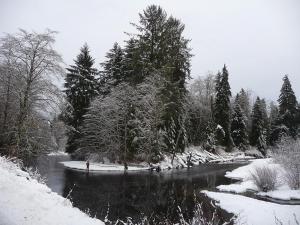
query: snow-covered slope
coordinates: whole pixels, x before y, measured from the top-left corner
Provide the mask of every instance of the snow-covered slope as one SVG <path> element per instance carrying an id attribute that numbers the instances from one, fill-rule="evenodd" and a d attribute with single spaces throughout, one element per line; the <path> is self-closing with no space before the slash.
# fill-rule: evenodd
<path id="1" fill-rule="evenodd" d="M 97 219 L 90 217 L 76 208 L 74 208 L 69 200 L 64 198 L 53 192 L 45 185 L 40 183 L 35 179 L 32 178 L 28 173 L 21 170 L 18 165 L 10 161 L 3 157 L 0 157 L 0 224 L 3 225 L 103 225 L 104 223 Z"/>
<path id="2" fill-rule="evenodd" d="M 283 205 L 262 201 L 243 196 L 224 193 L 220 193 L 214 192 L 203 191 L 207 196 L 217 201 L 219 206 L 223 209 L 238 216 L 238 224 L 257 225 L 266 225 L 283 224 L 298 225 L 295 219 L 295 216 L 298 222 L 300 222 L 300 205 Z M 276 223 L 277 218 L 280 222 Z"/>
<path id="3" fill-rule="evenodd" d="M 300 190 L 291 190 L 289 186 L 284 182 L 284 169 L 278 163 L 274 163 L 273 159 L 270 158 L 266 159 L 258 159 L 254 160 L 248 165 L 240 167 L 230 172 L 227 172 L 225 176 L 230 178 L 242 181 L 241 182 L 227 185 L 221 185 L 217 187 L 218 190 L 226 192 L 243 193 L 247 191 L 247 190 L 251 190 L 258 191 L 258 190 L 254 183 L 250 178 L 250 174 L 254 172 L 255 168 L 260 167 L 267 167 L 272 169 L 278 172 L 278 177 L 279 183 L 277 189 L 273 191 L 265 192 L 258 192 L 257 195 L 270 197 L 271 198 L 282 200 L 300 200 Z"/>

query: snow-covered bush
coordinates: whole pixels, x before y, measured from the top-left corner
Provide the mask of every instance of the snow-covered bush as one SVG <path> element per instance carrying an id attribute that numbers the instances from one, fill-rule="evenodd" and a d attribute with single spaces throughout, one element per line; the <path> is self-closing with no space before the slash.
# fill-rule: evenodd
<path id="1" fill-rule="evenodd" d="M 21 160 L 17 158 L 9 158 L 4 156 L 0 156 L 0 163 L 2 168 L 6 169 L 11 172 L 15 173 L 19 176 L 23 176 L 28 178 L 29 179 L 37 180 L 37 182 L 44 184 L 46 180 L 38 171 L 38 170 L 31 167 L 24 167 L 24 166 Z"/>
<path id="2" fill-rule="evenodd" d="M 277 162 L 282 165 L 282 166 L 285 170 L 285 180 L 289 185 L 292 189 L 300 189 L 300 140 L 286 139 L 276 146 L 277 147 L 273 149 L 273 155 L 276 161 Z"/>
<path id="3" fill-rule="evenodd" d="M 24 170 L 29 174 L 30 178 L 37 180 L 39 183 L 44 184 L 46 183 L 46 178 L 42 176 L 36 168 L 29 167 L 25 167 Z"/>
<path id="4" fill-rule="evenodd" d="M 204 213 L 202 204 L 198 203 L 197 203 L 194 210 L 194 215 L 192 219 L 187 221 L 188 220 L 184 219 L 183 215 L 180 209 L 178 210 L 180 218 L 180 222 L 179 225 L 218 225 L 222 223 L 217 213 L 217 211 L 216 207 L 212 202 L 211 205 L 213 206 L 214 210 L 211 217 L 207 218 Z M 235 220 L 237 218 L 233 217 L 227 222 L 221 224 L 225 224 L 229 224 Z"/>
<path id="5" fill-rule="evenodd" d="M 257 167 L 251 172 L 250 179 L 252 180 L 259 190 L 265 192 L 275 190 L 277 184 L 277 180 L 278 174 L 277 170 L 267 167 Z"/>

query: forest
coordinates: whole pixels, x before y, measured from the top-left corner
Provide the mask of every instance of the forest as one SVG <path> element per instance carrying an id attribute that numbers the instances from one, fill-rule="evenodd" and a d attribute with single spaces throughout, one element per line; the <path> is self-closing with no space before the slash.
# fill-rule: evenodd
<path id="1" fill-rule="evenodd" d="M 56 31 L 47 30 L 43 33 L 30 32 L 22 30 L 14 34 L 7 34 L 1 38 L 0 91 L 0 143 L 1 153 L 25 159 L 54 150 L 65 150 L 79 160 L 91 158 L 100 161 L 105 158 L 113 162 L 159 162 L 165 154 L 174 154 L 183 152 L 187 146 L 201 146 L 208 151 L 213 152 L 218 148 L 222 148 L 229 152 L 236 150 L 244 151 L 250 148 L 257 148 L 264 157 L 269 146 L 274 146 L 283 139 L 290 138 L 296 139 L 299 135 L 300 109 L 288 75 L 283 75 L 283 82 L 277 102 L 269 102 L 247 90 L 241 89 L 239 93 L 232 94 L 229 81 L 230 69 L 227 65 L 220 65 L 220 71 L 191 80 L 191 57 L 193 57 L 189 39 L 183 35 L 185 27 L 181 21 L 167 14 L 160 6 L 150 5 L 139 16 L 139 23 L 131 25 L 136 28 L 136 33 L 129 33 L 124 46 L 116 43 L 107 52 L 105 61 L 100 63 L 101 69 L 97 69 L 95 59 L 91 57 L 88 45 L 84 44 L 74 60 L 74 64 L 64 68 L 62 56 L 54 49 Z M 64 88 L 58 88 L 57 83 L 64 80 Z"/>

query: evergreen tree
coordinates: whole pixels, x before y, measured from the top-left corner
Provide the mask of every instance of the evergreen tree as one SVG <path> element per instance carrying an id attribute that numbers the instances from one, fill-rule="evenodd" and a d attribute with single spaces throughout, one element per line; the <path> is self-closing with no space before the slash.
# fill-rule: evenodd
<path id="1" fill-rule="evenodd" d="M 235 104 L 232 116 L 231 129 L 232 138 L 235 145 L 236 146 L 241 149 L 245 150 L 248 144 L 248 138 L 246 125 L 244 119 L 241 108 L 238 101 L 238 96 L 240 95 L 237 95 L 237 97 L 235 101 Z"/>
<path id="2" fill-rule="evenodd" d="M 80 133 L 79 129 L 82 124 L 84 114 L 86 113 L 91 101 L 98 93 L 98 85 L 95 76 L 97 74 L 97 70 L 93 67 L 94 63 L 94 59 L 93 59 L 90 54 L 89 48 L 86 43 L 80 50 L 80 53 L 74 61 L 75 65 L 70 66 L 70 68 L 67 68 L 67 75 L 65 81 L 65 91 L 67 100 L 69 104 L 68 112 L 65 116 L 65 123 L 69 126 L 67 148 L 66 146 L 66 151 L 70 153 L 74 152 L 76 148 L 76 144 L 75 141 L 80 137 Z"/>
<path id="3" fill-rule="evenodd" d="M 291 84 L 287 75 L 285 75 L 283 79 L 283 83 L 278 101 L 279 103 L 279 123 L 284 125 L 288 128 L 290 136 L 294 137 L 297 135 L 297 131 L 298 125 L 296 120 L 297 114 L 297 100 L 294 92 L 292 88 Z"/>
<path id="4" fill-rule="evenodd" d="M 277 105 L 273 102 L 271 102 L 270 105 L 270 112 L 269 121 L 270 129 L 270 133 L 268 137 L 268 144 L 273 145 L 284 136 L 288 133 L 287 127 L 280 125 L 279 118 L 279 110 Z"/>
<path id="5" fill-rule="evenodd" d="M 145 76 L 144 67 L 142 62 L 141 53 L 141 49 L 138 40 L 134 38 L 130 38 L 126 43 L 127 43 L 124 49 L 124 76 L 127 83 L 135 85 L 138 84 L 144 81 Z"/>
<path id="6" fill-rule="evenodd" d="M 240 92 L 239 93 L 238 98 L 238 102 L 241 108 L 244 118 L 245 123 L 246 123 L 247 130 L 248 134 L 250 132 L 251 118 L 251 108 L 250 104 L 249 93 L 248 93 L 242 88 Z"/>
<path id="7" fill-rule="evenodd" d="M 267 105 L 265 99 L 261 99 L 260 101 L 260 105 L 262 114 L 262 117 L 264 129 L 268 129 L 268 124 L 269 124 L 268 120 L 269 122 L 267 111 Z"/>
<path id="8" fill-rule="evenodd" d="M 299 138 L 300 132 L 300 103 L 298 103 L 297 107 L 296 120 L 296 124 L 298 125 L 297 134 Z"/>
<path id="9" fill-rule="evenodd" d="M 252 146 L 256 146 L 262 153 L 264 155 L 265 155 L 266 141 L 266 131 L 264 128 L 264 123 L 263 114 L 262 110 L 261 101 L 259 97 L 258 96 L 253 107 L 252 114 L 252 127 L 250 137 L 250 143 Z"/>
<path id="10" fill-rule="evenodd" d="M 124 64 L 124 54 L 122 48 L 117 44 L 119 43 L 114 43 L 113 48 L 109 50 L 109 51 L 106 55 L 106 61 L 103 63 L 101 63 L 102 68 L 103 66 L 104 71 L 102 72 L 101 83 L 104 87 L 104 92 L 103 90 L 104 95 L 110 92 L 110 89 L 125 81 Z"/>
<path id="11" fill-rule="evenodd" d="M 228 72 L 226 67 L 224 64 L 223 70 L 221 75 L 217 76 L 216 93 L 216 97 L 214 109 L 214 115 L 215 123 L 220 126 L 221 126 L 225 133 L 225 136 L 223 141 L 218 140 L 219 144 L 221 142 L 223 146 L 226 146 L 229 150 L 232 146 L 233 148 L 233 143 L 231 135 L 230 122 L 230 113 L 231 115 L 230 100 L 231 95 L 230 86 L 228 80 Z"/>
<path id="12" fill-rule="evenodd" d="M 268 144 L 269 137 L 270 135 L 270 131 L 271 133 L 270 128 L 269 119 L 267 111 L 267 105 L 265 99 L 261 99 L 260 102 L 261 110 L 262 114 L 263 128 L 265 132 L 266 140 L 266 144 Z"/>
<path id="13" fill-rule="evenodd" d="M 137 35 L 138 38 L 140 57 L 143 67 L 140 73 L 143 78 L 150 76 L 153 72 L 161 74 L 164 82 L 159 95 L 163 103 L 163 109 L 160 126 L 158 128 L 160 132 L 165 134 L 165 150 L 172 152 L 183 151 L 186 143 L 185 118 L 185 109 L 186 89 L 185 84 L 186 80 L 190 75 L 190 57 L 191 59 L 190 49 L 188 46 L 189 40 L 183 37 L 184 25 L 178 20 L 172 17 L 168 17 L 165 11 L 160 6 L 151 5 L 144 10 L 140 15 L 140 23 L 135 26 L 139 32 Z"/>
<path id="14" fill-rule="evenodd" d="M 277 122 L 279 114 L 279 110 L 277 105 L 272 101 L 270 104 L 270 111 L 269 122 L 270 126 L 275 126 Z"/>
<path id="15" fill-rule="evenodd" d="M 166 51 L 166 42 L 169 42 L 166 37 L 167 33 L 170 29 L 166 26 L 167 20 L 167 15 L 165 11 L 161 7 L 154 5 L 149 5 L 143 12 L 139 14 L 140 19 L 138 24 L 133 24 L 139 32 L 137 35 L 139 39 L 140 48 L 141 52 L 141 58 L 143 61 L 145 74 L 149 75 L 154 69 L 158 70 L 162 68 L 165 63 L 165 57 L 167 56 Z"/>

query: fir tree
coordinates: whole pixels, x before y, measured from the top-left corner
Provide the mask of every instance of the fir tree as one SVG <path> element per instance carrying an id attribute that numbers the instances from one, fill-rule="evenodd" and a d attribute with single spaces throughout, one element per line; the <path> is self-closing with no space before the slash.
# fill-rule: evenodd
<path id="1" fill-rule="evenodd" d="M 167 15 L 165 11 L 161 7 L 154 5 L 149 5 L 143 12 L 139 14 L 140 19 L 138 24 L 133 24 L 139 32 L 137 35 L 139 39 L 141 53 L 141 57 L 143 61 L 144 67 L 144 72 L 148 75 L 155 70 L 161 69 L 165 63 L 165 59 L 166 55 L 165 48 L 167 43 L 165 42 L 167 33 L 167 25 L 166 27 L 167 19 Z"/>
<path id="2" fill-rule="evenodd" d="M 231 95 L 230 86 L 228 80 L 228 72 L 226 67 L 224 64 L 223 70 L 221 76 L 217 76 L 216 93 L 216 97 L 214 109 L 214 116 L 215 122 L 216 124 L 221 126 L 225 133 L 225 136 L 223 141 L 218 140 L 219 144 L 221 142 L 223 146 L 226 146 L 229 150 L 233 145 L 233 143 L 230 130 L 230 113 L 231 115 L 230 100 Z"/>
<path id="3" fill-rule="evenodd" d="M 124 49 L 124 74 L 125 80 L 130 84 L 136 85 L 144 81 L 145 76 L 144 67 L 142 62 L 141 53 L 141 49 L 138 40 L 134 38 L 130 38 L 126 43 L 127 43 Z"/>
<path id="4" fill-rule="evenodd" d="M 178 20 L 173 17 L 168 17 L 165 11 L 160 6 L 151 5 L 144 10 L 140 15 L 140 23 L 135 25 L 139 33 L 137 34 L 139 46 L 139 52 L 141 61 L 143 66 L 139 76 L 144 78 L 150 76 L 153 72 L 161 74 L 164 82 L 159 95 L 163 104 L 163 109 L 160 126 L 158 128 L 161 133 L 165 134 L 165 150 L 172 152 L 183 151 L 186 143 L 186 133 L 184 123 L 186 90 L 185 83 L 190 75 L 190 57 L 191 59 L 190 49 L 188 46 L 189 40 L 183 37 L 184 25 Z"/>
<path id="5" fill-rule="evenodd" d="M 242 88 L 239 93 L 238 98 L 238 102 L 241 108 L 244 118 L 245 123 L 246 123 L 247 130 L 248 134 L 250 132 L 251 118 L 251 109 L 249 95 L 246 91 Z"/>
<path id="6" fill-rule="evenodd" d="M 270 129 L 270 133 L 268 137 L 268 144 L 273 145 L 275 145 L 277 141 L 282 140 L 280 139 L 288 133 L 287 127 L 280 125 L 279 118 L 279 110 L 277 104 L 276 106 L 274 102 L 271 102 L 270 105 L 270 112 L 269 121 Z"/>
<path id="7" fill-rule="evenodd" d="M 267 111 L 267 105 L 265 99 L 261 99 L 260 102 L 261 110 L 262 114 L 263 128 L 265 132 L 266 140 L 266 144 L 269 144 L 269 142 L 268 142 L 271 131 L 268 114 Z"/>
<path id="8" fill-rule="evenodd" d="M 253 107 L 252 114 L 252 127 L 250 137 L 250 143 L 252 146 L 256 146 L 262 153 L 264 155 L 265 155 L 266 141 L 266 131 L 264 128 L 264 123 L 263 114 L 262 110 L 261 101 L 259 97 L 258 96 Z"/>
<path id="9" fill-rule="evenodd" d="M 114 43 L 113 48 L 109 50 L 109 51 L 106 55 L 106 61 L 103 63 L 101 63 L 102 68 L 103 66 L 104 71 L 102 72 L 101 83 L 101 84 L 105 85 L 105 89 L 104 94 L 105 94 L 109 93 L 111 88 L 116 86 L 121 83 L 125 81 L 124 64 L 124 54 L 122 48 L 117 44 L 119 43 Z"/>
<path id="10" fill-rule="evenodd" d="M 289 133 L 292 137 L 296 137 L 298 125 L 296 120 L 297 114 L 297 100 L 294 92 L 292 88 L 291 84 L 287 75 L 285 75 L 283 79 L 283 83 L 278 101 L 279 105 L 279 123 L 284 125 L 289 129 Z"/>
<path id="11" fill-rule="evenodd" d="M 241 108 L 238 101 L 238 94 L 237 97 L 235 101 L 235 104 L 232 116 L 231 129 L 232 138 L 235 145 L 236 146 L 241 149 L 245 150 L 248 144 L 248 138 L 246 125 L 244 119 Z"/>
<path id="12" fill-rule="evenodd" d="M 98 85 L 95 76 L 97 74 L 97 70 L 94 67 L 93 69 L 94 61 L 90 54 L 89 48 L 86 43 L 80 50 L 80 53 L 74 61 L 75 65 L 70 66 L 70 68 L 67 68 L 67 75 L 65 81 L 65 91 L 67 100 L 69 104 L 68 110 L 69 112 L 65 115 L 65 119 L 66 123 L 69 127 L 68 136 L 68 140 L 67 144 L 66 151 L 70 153 L 75 151 L 76 147 L 75 140 L 80 137 L 80 133 L 79 129 L 82 124 L 84 114 L 86 113 L 91 101 L 98 93 Z"/>

